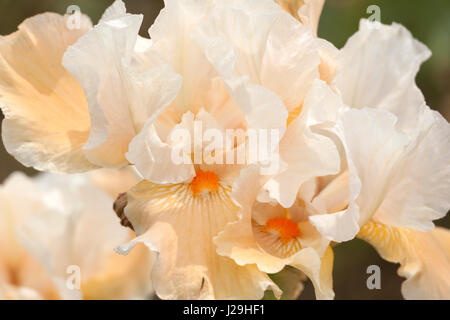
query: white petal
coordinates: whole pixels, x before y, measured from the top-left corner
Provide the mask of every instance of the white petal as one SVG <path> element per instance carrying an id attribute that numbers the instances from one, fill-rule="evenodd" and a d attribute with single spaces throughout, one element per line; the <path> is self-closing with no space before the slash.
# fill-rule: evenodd
<path id="1" fill-rule="evenodd" d="M 358 110 L 353 109 L 346 112 L 341 119 L 340 128 L 344 145 L 346 150 L 350 175 L 350 185 L 354 180 L 359 179 L 361 183 L 361 190 L 356 201 L 360 210 L 359 224 L 362 225 L 372 217 L 385 198 L 389 183 L 392 175 L 398 167 L 399 162 L 411 140 L 404 134 L 396 130 L 396 117 L 390 113 L 382 110 L 366 109 Z"/>
<path id="2" fill-rule="evenodd" d="M 335 120 L 340 109 L 341 105 L 337 96 L 333 94 L 326 84 L 319 80 L 316 80 L 306 99 L 300 115 L 291 122 L 288 127 L 285 134 L 280 142 L 279 151 L 281 160 L 287 166 L 284 171 L 269 179 L 265 185 L 264 188 L 272 199 L 276 199 L 283 207 L 287 208 L 293 205 L 299 189 L 302 184 L 314 177 L 329 175 L 338 173 L 340 168 L 340 161 L 338 151 L 333 141 L 327 137 L 314 132 L 311 128 L 312 125 L 327 125 Z"/>
<path id="3" fill-rule="evenodd" d="M 103 14 L 101 18 L 100 22 L 104 22 L 109 20 L 113 20 L 121 17 L 125 15 L 126 13 L 126 8 L 124 2 L 121 0 L 115 0 L 113 4 L 108 7 Z"/>
<path id="4" fill-rule="evenodd" d="M 159 183 L 176 183 L 191 180 L 195 175 L 195 171 L 192 162 L 184 163 L 177 163 L 173 161 L 173 151 L 175 147 L 166 142 L 162 141 L 152 123 L 148 123 L 138 135 L 131 141 L 127 158 L 131 163 L 135 164 L 138 171 L 147 180 Z M 180 159 L 185 153 L 183 152 L 184 148 L 180 148 L 181 152 Z M 191 161 L 189 155 L 189 161 Z"/>
<path id="5" fill-rule="evenodd" d="M 286 107 L 290 111 L 301 105 L 314 79 L 319 78 L 319 65 L 320 61 L 319 52 L 319 43 L 306 28 L 290 17 L 284 14 L 280 14 L 274 22 L 267 36 L 260 74 L 260 80 L 261 84 L 280 96 Z"/>
<path id="6" fill-rule="evenodd" d="M 431 230 L 434 226 L 432 220 L 439 219 L 445 216 L 450 208 L 450 199 L 449 195 L 450 189 L 450 124 L 436 111 L 429 110 L 421 117 L 422 125 L 417 130 L 418 135 L 400 160 L 395 171 L 388 182 L 388 189 L 384 196 L 384 200 L 374 217 L 378 221 L 388 225 L 400 227 L 408 227 L 424 231 Z"/>
<path id="7" fill-rule="evenodd" d="M 325 1 L 326 0 L 305 0 L 305 5 L 301 6 L 298 13 L 299 17 L 303 24 L 309 27 L 315 36 L 317 36 L 318 27 L 319 25 L 319 21 Z"/>
<path id="8" fill-rule="evenodd" d="M 181 78 L 169 66 L 143 65 L 134 59 L 135 49 L 138 39 L 138 33 L 142 20 L 142 15 L 125 14 L 122 3 L 118 1 L 107 11 L 106 15 L 94 29 L 83 37 L 74 45 L 68 49 L 64 56 L 63 64 L 81 83 L 88 98 L 92 126 L 88 142 L 84 148 L 85 153 L 91 161 L 103 166 L 115 167 L 129 164 L 124 155 L 128 150 L 128 145 L 132 139 L 142 128 L 149 117 L 155 118 L 177 95 L 181 85 Z"/>
<path id="9" fill-rule="evenodd" d="M 422 62 L 429 58 L 431 53 L 425 46 L 413 38 L 409 31 L 400 25 L 396 24 L 389 26 L 361 19 L 360 30 L 348 40 L 341 52 L 338 63 L 338 73 L 336 79 L 336 84 L 342 94 L 344 102 L 349 106 L 357 108 L 367 107 L 385 109 L 394 113 L 399 119 L 398 127 L 408 129 L 414 129 L 416 125 L 416 116 L 424 103 L 424 97 L 415 85 L 415 77 Z"/>
<path id="10" fill-rule="evenodd" d="M 224 82 L 230 95 L 246 116 L 248 128 L 278 129 L 282 135 L 284 131 L 287 115 L 286 109 L 279 97 L 259 84 L 258 80 L 262 62 L 266 37 L 268 36 L 269 28 L 276 17 L 284 13 L 270 1 L 253 1 L 222 3 L 223 8 L 216 11 L 214 16 L 196 29 L 193 37 L 202 48 L 207 58 L 214 67 Z M 248 41 L 251 33 L 253 41 Z"/>
<path id="11" fill-rule="evenodd" d="M 150 36 L 152 40 L 152 48 L 147 53 L 148 59 L 161 61 L 159 63 L 169 64 L 183 79 L 183 84 L 179 94 L 172 105 L 181 115 L 189 110 L 196 113 L 201 107 L 210 112 L 212 107 L 208 98 L 209 95 L 213 95 L 220 100 L 224 96 L 214 87 L 215 78 L 217 78 L 217 74 L 205 57 L 201 49 L 191 37 L 191 34 L 197 25 L 209 16 L 215 1 L 211 0 L 198 1 L 186 0 L 182 1 L 174 0 L 165 0 L 165 6 L 161 11 L 149 31 Z"/>
<path id="12" fill-rule="evenodd" d="M 91 129 L 88 141 L 84 148 L 85 153 L 91 161 L 102 166 L 119 166 L 127 163 L 124 155 L 128 148 L 128 143 L 136 133 L 130 113 L 130 108 L 128 104 L 127 95 L 132 93 L 127 92 L 125 82 L 130 80 L 124 75 L 122 63 L 130 60 L 140 25 L 142 20 L 142 16 L 127 15 L 118 19 L 100 23 L 90 32 L 83 37 L 74 45 L 67 50 L 63 59 L 63 64 L 77 79 L 82 86 L 87 96 L 91 121 Z"/>

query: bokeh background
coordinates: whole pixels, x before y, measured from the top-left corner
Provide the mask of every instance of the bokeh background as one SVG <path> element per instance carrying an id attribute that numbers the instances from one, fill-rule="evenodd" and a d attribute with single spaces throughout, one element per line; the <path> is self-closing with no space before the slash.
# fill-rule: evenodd
<path id="1" fill-rule="evenodd" d="M 378 5 L 381 10 L 381 22 L 388 24 L 394 22 L 401 23 L 411 31 L 413 35 L 431 49 L 433 56 L 423 64 L 417 78 L 417 84 L 422 90 L 429 106 L 441 112 L 450 121 L 450 0 L 445 0 L 327 0 L 320 22 L 319 36 L 330 41 L 340 49 L 348 39 L 358 28 L 358 21 L 362 18 L 371 16 L 366 11 L 369 5 Z M 334 247 L 335 257 L 334 280 L 336 299 L 401 299 L 400 286 L 402 279 L 396 275 L 397 265 L 388 263 L 380 259 L 374 249 L 362 241 L 356 239 Z M 6 35 L 15 31 L 18 25 L 26 18 L 45 11 L 51 11 L 63 14 L 70 5 L 78 5 L 83 13 L 88 14 L 95 24 L 100 18 L 105 8 L 111 4 L 112 0 L 0 0 L 0 35 Z M 124 0 L 130 13 L 144 13 L 144 22 L 141 29 L 141 36 L 147 36 L 147 31 L 163 6 L 163 0 Z M 32 175 L 36 173 L 32 170 L 24 167 L 8 154 L 0 143 L 0 184 L 13 170 L 20 170 Z M 381 269 L 381 290 L 369 290 L 366 286 L 367 275 L 366 270 L 369 265 L 378 265 Z M 299 299 L 315 299 L 312 285 L 308 283 Z M 450 228 L 450 214 L 436 224 Z"/>

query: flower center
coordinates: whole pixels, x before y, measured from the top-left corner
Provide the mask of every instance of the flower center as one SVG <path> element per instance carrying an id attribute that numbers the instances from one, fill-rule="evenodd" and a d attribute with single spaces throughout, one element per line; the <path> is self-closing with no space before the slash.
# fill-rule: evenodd
<path id="1" fill-rule="evenodd" d="M 297 224 L 293 221 L 287 218 L 281 217 L 275 217 L 275 218 L 268 219 L 263 229 L 264 231 L 269 232 L 274 232 L 278 234 L 278 235 L 284 243 L 288 242 L 300 236 L 301 234 L 300 230 Z"/>
<path id="2" fill-rule="evenodd" d="M 219 180 L 217 175 L 213 172 L 209 171 L 197 170 L 196 175 L 193 179 L 191 183 L 191 187 L 194 194 L 195 195 L 197 195 L 201 193 L 207 193 L 213 191 L 217 191 L 218 189 L 218 184 Z"/>

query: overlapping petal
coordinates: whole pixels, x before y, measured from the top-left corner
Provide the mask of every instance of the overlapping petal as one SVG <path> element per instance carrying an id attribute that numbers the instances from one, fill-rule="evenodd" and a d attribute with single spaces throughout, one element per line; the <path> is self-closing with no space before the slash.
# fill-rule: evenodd
<path id="1" fill-rule="evenodd" d="M 90 124 L 86 98 L 81 87 L 71 75 L 60 65 L 64 51 L 92 28 L 89 18 L 84 15 L 80 15 L 80 25 L 76 28 L 69 28 L 69 17 L 51 13 L 44 13 L 25 20 L 13 34 L 0 38 L 0 106 L 5 116 L 2 125 L 2 137 L 7 151 L 23 164 L 37 169 L 61 172 L 80 172 L 96 167 L 87 160 L 82 151 L 82 147 L 88 139 Z"/>
<path id="2" fill-rule="evenodd" d="M 116 1 L 93 29 L 68 49 L 64 55 L 63 64 L 75 77 L 83 87 L 87 97 L 92 125 L 88 141 L 84 147 L 85 154 L 91 161 L 101 166 L 110 167 L 119 167 L 128 164 L 124 154 L 128 151 L 128 145 L 134 136 L 139 133 L 147 119 L 160 113 L 176 96 L 181 84 L 181 79 L 168 65 L 159 65 L 154 62 L 148 65 L 143 65 L 135 62 L 137 53 L 138 33 L 142 20 L 142 15 L 127 14 L 122 1 Z"/>
<path id="3" fill-rule="evenodd" d="M 143 243 L 152 251 L 157 253 L 157 259 L 152 273 L 153 285 L 158 296 L 163 299 L 261 299 L 266 289 L 273 289 L 275 294 L 279 296 L 279 290 L 266 274 L 258 270 L 255 265 L 239 266 L 231 259 L 217 254 L 213 239 L 228 223 L 236 220 L 238 209 L 230 197 L 230 187 L 225 185 L 219 185 L 218 189 L 202 195 L 195 195 L 190 184 L 159 185 L 143 181 L 127 193 L 128 197 L 128 204 L 125 210 L 127 217 L 134 227 L 138 237 L 129 243 L 119 247 L 118 251 L 126 254 L 138 243 Z"/>
<path id="4" fill-rule="evenodd" d="M 0 239 L 2 250 L 0 254 L 1 288 L 6 290 L 7 297 L 20 299 L 31 297 L 28 293 L 35 292 L 35 297 L 46 299 L 76 299 L 145 298 L 151 291 L 150 274 L 152 259 L 145 247 L 138 248 L 130 257 L 124 257 L 114 253 L 113 247 L 131 238 L 131 232 L 120 225 L 112 210 L 113 199 L 95 185 L 91 175 L 63 175 L 45 174 L 33 180 L 22 175 L 14 175 L 7 182 L 1 191 L 3 198 L 0 212 L 2 219 L 1 227 L 5 228 Z M 80 287 L 71 288 L 68 284 L 72 271 L 71 266 L 79 270 Z M 110 184 L 121 185 L 122 181 L 111 178 Z"/>
<path id="5" fill-rule="evenodd" d="M 327 248 L 328 243 L 307 221 L 299 224 L 300 231 L 302 235 L 300 239 L 300 247 L 291 254 L 284 257 L 268 253 L 268 246 L 265 251 L 259 243 L 255 234 L 253 209 L 257 198 L 258 192 L 261 188 L 265 179 L 260 175 L 256 166 L 251 166 L 241 171 L 241 175 L 233 186 L 233 199 L 239 206 L 239 220 L 228 224 L 223 231 L 214 239 L 217 246 L 217 252 L 221 255 L 230 257 L 240 265 L 249 265 L 256 264 L 260 270 L 269 273 L 277 273 L 288 265 L 295 267 L 307 275 L 314 284 L 317 298 L 322 299 L 332 299 L 334 295 L 331 278 L 333 259 L 332 249 Z M 262 220 L 268 220 L 270 214 Z"/>

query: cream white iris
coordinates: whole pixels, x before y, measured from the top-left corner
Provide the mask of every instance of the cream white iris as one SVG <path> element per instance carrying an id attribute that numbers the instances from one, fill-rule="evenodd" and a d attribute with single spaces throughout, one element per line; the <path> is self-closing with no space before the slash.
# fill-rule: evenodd
<path id="1" fill-rule="evenodd" d="M 23 163 L 41 170 L 76 172 L 101 167 L 117 168 L 132 164 L 144 179 L 127 192 L 124 213 L 136 232 L 137 238 L 118 247 L 116 251 L 126 254 L 140 241 L 158 255 L 151 275 L 156 293 L 163 299 L 259 299 L 267 289 L 280 296 L 282 290 L 267 276 L 292 266 L 313 280 L 317 298 L 333 299 L 331 242 L 348 241 L 358 236 L 372 243 L 386 259 L 402 263 L 401 274 L 407 277 L 403 291 L 405 297 L 441 298 L 450 295 L 450 285 L 444 279 L 449 262 L 446 230 L 434 229 L 432 221 L 445 215 L 450 206 L 449 125 L 438 113 L 429 109 L 414 81 L 419 66 L 429 55 L 428 49 L 417 41 L 400 25 L 387 26 L 362 20 L 359 30 L 340 51 L 316 34 L 323 1 L 247 0 L 166 0 L 164 8 L 149 31 L 150 39 L 138 36 L 143 16 L 126 13 L 124 2 L 117 0 L 104 14 L 98 24 L 92 27 L 87 17 L 82 17 L 82 27 L 77 30 L 67 30 L 67 18 L 52 14 L 39 15 L 24 22 L 16 33 L 0 39 L 0 103 L 5 116 L 2 135 L 7 150 Z M 174 138 L 180 129 L 192 135 L 211 130 L 221 134 L 231 129 L 243 132 L 277 130 L 279 135 L 270 151 L 276 153 L 281 164 L 270 174 L 263 172 L 264 161 L 246 161 L 238 163 L 211 163 L 208 154 L 196 159 L 196 151 L 208 150 L 212 158 L 239 150 L 248 152 L 246 140 L 214 148 L 205 139 L 199 143 L 181 142 Z M 182 163 L 172 161 L 173 152 L 180 149 L 185 150 Z M 427 250 L 439 266 L 433 269 L 425 260 Z"/>

